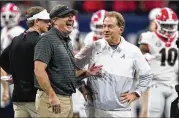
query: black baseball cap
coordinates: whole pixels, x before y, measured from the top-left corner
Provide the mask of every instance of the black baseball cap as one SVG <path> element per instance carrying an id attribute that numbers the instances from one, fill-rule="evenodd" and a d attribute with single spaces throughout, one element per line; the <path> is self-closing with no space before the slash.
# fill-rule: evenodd
<path id="1" fill-rule="evenodd" d="M 50 17 L 51 19 L 55 17 L 58 17 L 63 16 L 69 13 L 73 13 L 75 16 L 78 12 L 78 11 L 74 9 L 72 9 L 64 5 L 58 5 L 53 8 L 52 9 L 50 12 Z"/>

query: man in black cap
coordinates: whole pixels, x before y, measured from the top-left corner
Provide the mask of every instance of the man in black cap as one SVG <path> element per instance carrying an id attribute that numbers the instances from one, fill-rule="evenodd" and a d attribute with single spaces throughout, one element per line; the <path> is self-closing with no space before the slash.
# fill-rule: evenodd
<path id="1" fill-rule="evenodd" d="M 61 5 L 57 5 L 51 10 L 50 14 L 51 22 L 53 27 L 46 33 L 42 36 L 40 41 L 37 44 L 35 48 L 34 62 L 35 64 L 35 72 L 37 79 L 36 85 L 35 85 L 38 89 L 36 96 L 36 108 L 38 113 L 40 117 L 72 117 L 73 112 L 72 109 L 72 97 L 71 99 L 72 93 L 76 92 L 75 90 L 78 82 L 82 79 L 88 76 L 93 75 L 97 75 L 100 70 L 101 70 L 102 66 L 97 66 L 93 65 L 89 70 L 81 70 L 76 67 L 72 47 L 70 40 L 69 35 L 73 29 L 74 20 L 73 16 L 77 14 L 76 10 L 68 8 L 67 6 Z"/>

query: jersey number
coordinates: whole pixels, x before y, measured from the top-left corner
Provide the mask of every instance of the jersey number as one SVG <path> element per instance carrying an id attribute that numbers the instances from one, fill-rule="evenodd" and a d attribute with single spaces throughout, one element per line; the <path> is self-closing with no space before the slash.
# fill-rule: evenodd
<path id="1" fill-rule="evenodd" d="M 174 48 L 170 48 L 168 51 L 168 55 L 167 57 L 166 50 L 164 47 L 159 53 L 161 53 L 161 66 L 165 66 L 166 64 L 165 65 L 166 61 L 167 59 L 167 61 L 170 66 L 174 66 L 175 63 L 177 58 L 177 50 Z"/>

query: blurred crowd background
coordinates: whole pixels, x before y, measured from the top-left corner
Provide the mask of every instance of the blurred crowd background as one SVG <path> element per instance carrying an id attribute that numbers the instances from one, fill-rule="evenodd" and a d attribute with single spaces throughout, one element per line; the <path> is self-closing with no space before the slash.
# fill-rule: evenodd
<path id="1" fill-rule="evenodd" d="M 99 0 L 95 1 L 91 0 L 76 1 L 68 0 L 60 0 L 56 1 L 44 0 L 42 1 L 1 1 L 0 4 L 1 6 L 6 3 L 9 2 L 15 3 L 18 7 L 19 5 L 22 14 L 21 16 L 21 20 L 20 25 L 25 28 L 27 28 L 26 24 L 25 23 L 25 12 L 29 7 L 38 5 L 44 7 L 49 11 L 50 11 L 52 7 L 58 4 L 63 4 L 75 9 L 77 9 L 79 12 L 77 19 L 79 23 L 79 29 L 81 33 L 81 37 L 82 41 L 84 37 L 90 30 L 90 21 L 92 14 L 98 10 L 103 9 L 110 11 L 113 10 L 122 13 L 125 19 L 126 23 L 125 31 L 123 35 L 126 39 L 127 40 L 132 43 L 135 43 L 137 37 L 139 32 L 144 29 L 148 27 L 149 22 L 148 15 L 151 9 L 159 7 L 163 7 L 167 6 L 171 8 L 178 14 L 179 12 L 179 1 L 175 1 L 157 0 L 148 1 L 144 0 L 135 1 L 119 0 L 109 0 L 111 1 Z"/>

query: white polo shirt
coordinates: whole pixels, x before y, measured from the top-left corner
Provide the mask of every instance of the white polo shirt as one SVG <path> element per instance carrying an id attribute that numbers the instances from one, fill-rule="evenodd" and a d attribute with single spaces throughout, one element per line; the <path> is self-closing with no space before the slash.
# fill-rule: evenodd
<path id="1" fill-rule="evenodd" d="M 76 56 L 76 64 L 79 68 L 83 68 L 85 65 L 89 64 L 89 67 L 90 66 L 95 63 L 97 65 L 103 65 L 102 72 L 102 77 L 93 76 L 88 78 L 88 82 L 87 83 L 88 85 L 91 89 L 93 93 L 92 99 L 90 103 L 90 104 L 95 106 L 97 108 L 107 110 L 112 110 L 120 108 L 125 108 L 129 106 L 129 104 L 127 103 L 121 103 L 120 100 L 120 94 L 129 91 L 129 92 L 133 92 L 132 88 L 133 82 L 134 74 L 136 71 L 139 75 L 139 79 L 140 77 L 139 83 L 134 91 L 138 93 L 140 95 L 144 93 L 148 87 L 152 79 L 153 75 L 151 71 L 150 67 L 141 52 L 139 48 L 134 45 L 129 43 L 122 37 L 121 36 L 121 41 L 117 48 L 115 50 L 111 48 L 111 47 L 105 39 L 101 39 L 91 44 L 84 47 Z"/>

